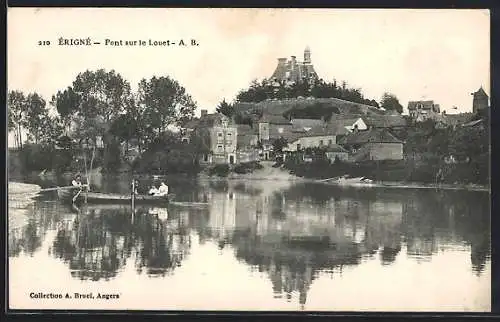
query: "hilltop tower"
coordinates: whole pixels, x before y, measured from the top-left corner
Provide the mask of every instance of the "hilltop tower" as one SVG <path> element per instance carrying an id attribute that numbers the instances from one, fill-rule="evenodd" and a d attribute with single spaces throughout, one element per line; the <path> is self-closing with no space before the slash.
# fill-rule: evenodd
<path id="1" fill-rule="evenodd" d="M 479 90 L 471 94 L 472 96 L 473 94 L 473 113 L 477 113 L 478 111 L 489 107 L 489 97 L 481 86 Z"/>
<path id="2" fill-rule="evenodd" d="M 270 79 L 272 81 L 289 83 L 294 83 L 300 81 L 304 81 L 311 82 L 318 78 L 311 61 L 311 49 L 307 46 L 304 51 L 304 62 L 298 62 L 296 56 L 291 56 L 289 61 L 287 58 L 278 58 L 278 64 L 275 70 Z"/>
<path id="3" fill-rule="evenodd" d="M 304 51 L 304 64 L 311 64 L 311 52 L 309 46 L 306 46 L 305 50 Z"/>

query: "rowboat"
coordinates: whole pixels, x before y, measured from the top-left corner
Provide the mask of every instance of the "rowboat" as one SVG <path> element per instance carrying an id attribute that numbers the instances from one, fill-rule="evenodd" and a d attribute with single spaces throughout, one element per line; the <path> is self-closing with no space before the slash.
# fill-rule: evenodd
<path id="1" fill-rule="evenodd" d="M 75 203 L 80 203 L 86 199 L 87 203 L 92 203 L 96 204 L 103 203 L 110 203 L 117 204 L 121 203 L 130 204 L 132 201 L 132 195 L 109 193 L 90 192 L 86 192 L 82 191 L 75 201 Z M 172 201 L 175 196 L 176 195 L 170 194 L 166 196 L 134 195 L 134 203 L 139 204 L 168 204 L 171 199 Z M 72 202 L 72 199 L 76 192 L 68 189 L 58 189 L 57 192 L 58 196 L 61 200 L 66 201 Z"/>

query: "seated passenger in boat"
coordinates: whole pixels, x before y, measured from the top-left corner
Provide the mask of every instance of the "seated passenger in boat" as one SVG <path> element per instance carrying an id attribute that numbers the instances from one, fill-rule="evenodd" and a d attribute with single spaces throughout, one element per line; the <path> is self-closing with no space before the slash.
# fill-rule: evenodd
<path id="1" fill-rule="evenodd" d="M 158 192 L 154 195 L 157 196 L 167 196 L 168 194 L 169 189 L 167 185 L 163 182 L 161 182 L 159 189 L 158 187 Z"/>
<path id="2" fill-rule="evenodd" d="M 150 195 L 155 195 L 159 193 L 158 187 L 157 189 L 154 185 L 151 185 L 151 187 L 148 193 Z"/>

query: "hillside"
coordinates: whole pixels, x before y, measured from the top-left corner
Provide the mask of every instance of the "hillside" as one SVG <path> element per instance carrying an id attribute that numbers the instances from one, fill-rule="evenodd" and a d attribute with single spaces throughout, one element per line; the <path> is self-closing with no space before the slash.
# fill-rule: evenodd
<path id="1" fill-rule="evenodd" d="M 347 115 L 345 114 L 366 115 L 385 115 L 384 111 L 380 110 L 375 107 L 334 98 L 293 98 L 295 99 L 273 100 L 267 100 L 257 103 L 253 103 L 239 102 L 235 103 L 235 111 L 244 114 L 254 114 L 264 112 L 267 114 L 278 115 L 282 115 L 293 110 L 295 111 L 299 110 L 314 109 L 327 110 L 333 113 Z"/>

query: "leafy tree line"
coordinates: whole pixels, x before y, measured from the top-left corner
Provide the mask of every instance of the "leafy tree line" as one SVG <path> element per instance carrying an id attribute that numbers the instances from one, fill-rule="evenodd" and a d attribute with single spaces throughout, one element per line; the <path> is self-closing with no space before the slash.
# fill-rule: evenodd
<path id="1" fill-rule="evenodd" d="M 71 141 L 76 141 L 78 147 L 88 149 L 84 154 L 85 159 L 91 163 L 95 156 L 100 137 L 102 138 L 103 150 L 103 165 L 109 169 L 115 169 L 120 163 L 119 147 L 122 142 L 128 144 L 133 141 L 138 147 L 140 152 L 144 151 L 151 143 L 162 136 L 169 126 L 182 124 L 193 117 L 196 106 L 196 102 L 177 81 L 167 76 L 143 79 L 138 83 L 138 92 L 132 92 L 130 83 L 114 70 L 108 71 L 101 69 L 94 71 L 88 70 L 77 75 L 74 81 L 66 88 L 53 95 L 49 104 L 57 111 L 57 115 L 51 116 L 46 102 L 37 92 L 26 95 L 19 91 L 10 91 L 8 95 L 8 129 L 14 133 L 17 148 L 23 147 L 23 129 L 28 133 L 27 142 L 53 147 L 58 143 L 70 149 Z M 64 136 L 65 132 L 70 133 L 71 139 Z"/>
<path id="2" fill-rule="evenodd" d="M 236 97 L 237 102 L 260 102 L 269 99 L 282 99 L 303 97 L 326 98 L 336 98 L 357 103 L 373 106 L 378 108 L 383 107 L 386 109 L 396 110 L 401 113 L 402 108 L 394 95 L 385 93 L 380 104 L 375 100 L 365 98 L 359 88 L 349 88 L 345 81 L 338 85 L 336 79 L 331 83 L 320 79 L 316 80 L 311 84 L 305 81 L 301 81 L 290 84 L 283 82 L 276 82 L 265 79 L 259 82 L 255 80 L 251 83 L 248 89 L 241 90 Z"/>

